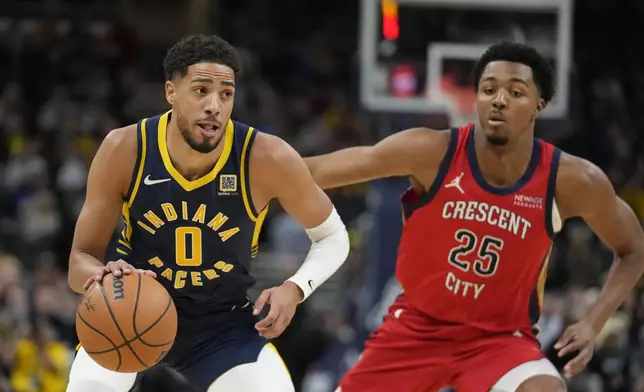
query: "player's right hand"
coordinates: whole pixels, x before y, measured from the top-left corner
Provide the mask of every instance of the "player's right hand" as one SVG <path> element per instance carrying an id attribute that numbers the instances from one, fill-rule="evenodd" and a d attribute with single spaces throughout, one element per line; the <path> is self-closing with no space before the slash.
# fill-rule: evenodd
<path id="1" fill-rule="evenodd" d="M 95 283 L 100 283 L 105 275 L 110 274 L 114 275 L 115 277 L 119 277 L 123 275 L 128 275 L 134 272 L 141 273 L 156 279 L 156 273 L 150 270 L 137 269 L 125 261 L 121 259 L 117 260 L 108 262 L 101 270 L 87 280 L 82 288 L 86 291 Z"/>

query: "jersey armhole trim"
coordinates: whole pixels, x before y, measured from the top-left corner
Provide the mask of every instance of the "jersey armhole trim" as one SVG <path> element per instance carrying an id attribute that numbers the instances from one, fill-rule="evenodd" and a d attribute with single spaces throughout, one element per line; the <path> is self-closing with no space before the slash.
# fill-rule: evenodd
<path id="1" fill-rule="evenodd" d="M 554 239 L 556 234 L 555 229 L 553 226 L 553 208 L 555 204 L 555 199 L 556 183 L 560 159 L 561 150 L 555 147 L 552 155 L 546 193 L 546 202 L 545 215 L 546 229 L 548 236 L 552 239 Z"/>
<path id="2" fill-rule="evenodd" d="M 256 258 L 259 248 L 259 237 L 261 233 L 262 228 L 269 209 L 268 204 L 260 213 L 255 223 L 251 245 L 251 258 Z"/>
<path id="3" fill-rule="evenodd" d="M 146 124 L 147 118 L 140 121 L 137 125 L 137 156 L 133 170 L 132 177 L 128 190 L 124 197 L 124 201 L 129 207 L 133 203 L 139 188 L 145 163 L 147 146 Z"/>
<path id="4" fill-rule="evenodd" d="M 249 127 L 244 142 L 241 155 L 240 171 L 242 196 L 243 202 L 247 213 L 249 217 L 253 222 L 257 222 L 260 214 L 256 211 L 250 191 L 250 155 L 251 147 L 258 132 L 253 127 Z"/>
<path id="5" fill-rule="evenodd" d="M 422 198 L 421 197 L 423 204 L 427 204 L 434 198 L 440 189 L 449 170 L 452 160 L 457 148 L 459 132 L 459 128 L 452 128 L 450 132 L 450 139 L 447 151 L 439 167 L 439 170 L 434 181 L 428 190 Z"/>
<path id="6" fill-rule="evenodd" d="M 459 138 L 459 128 L 452 128 L 450 131 L 450 139 L 448 148 L 439 167 L 436 177 L 426 193 L 419 196 L 418 199 L 412 202 L 402 202 L 403 224 L 409 219 L 415 210 L 431 202 L 440 189 L 448 172 L 454 155 L 455 155 Z"/>
<path id="7" fill-rule="evenodd" d="M 121 239 L 128 245 L 131 250 L 131 240 L 133 229 L 130 220 L 130 209 L 135 200 L 144 170 L 147 152 L 147 135 L 146 128 L 147 118 L 141 121 L 137 126 L 137 145 L 138 149 L 137 156 L 133 170 L 132 179 L 128 193 L 124 199 L 122 210 L 122 214 L 125 226 L 121 233 Z M 128 254 L 126 249 L 122 249 L 117 248 L 117 252 L 125 256 Z"/>

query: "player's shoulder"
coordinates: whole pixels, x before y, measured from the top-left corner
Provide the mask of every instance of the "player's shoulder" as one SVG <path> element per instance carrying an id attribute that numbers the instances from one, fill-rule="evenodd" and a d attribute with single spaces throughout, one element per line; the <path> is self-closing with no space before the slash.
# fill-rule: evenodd
<path id="1" fill-rule="evenodd" d="M 256 131 L 255 138 L 250 152 L 249 163 L 250 177 L 253 181 L 253 185 L 265 189 L 274 189 L 288 184 L 292 177 L 308 171 L 301 156 L 285 141 L 277 136 L 259 131 Z"/>
<path id="2" fill-rule="evenodd" d="M 596 165 L 588 160 L 565 152 L 561 152 L 556 182 L 556 191 L 555 196 L 558 206 L 563 207 L 563 211 L 574 211 L 565 215 L 576 216 L 574 212 L 580 207 L 583 201 L 589 199 L 589 195 L 595 195 L 599 193 L 610 192 L 614 192 L 610 181 L 605 173 Z"/>
<path id="3" fill-rule="evenodd" d="M 453 136 L 455 136 L 454 130 L 456 129 L 456 133 L 461 131 L 457 128 L 453 129 L 445 129 L 439 130 L 423 127 L 418 127 L 416 128 L 411 128 L 403 130 L 393 134 L 392 136 L 405 140 L 413 148 L 426 147 L 427 145 L 438 148 L 442 147 L 446 148 Z"/>
<path id="4" fill-rule="evenodd" d="M 294 148 L 280 137 L 257 130 L 257 131 L 251 152 L 251 159 L 256 161 L 256 163 L 262 166 L 269 167 L 282 166 L 287 164 L 294 159 L 301 159 L 300 155 L 296 152 Z"/>
<path id="5" fill-rule="evenodd" d="M 565 152 L 561 152 L 557 177 L 557 188 L 562 187 L 565 189 L 575 189 L 581 187 L 586 187 L 604 183 L 608 181 L 606 174 L 596 165 L 588 160 Z"/>
<path id="6" fill-rule="evenodd" d="M 136 164 L 138 153 L 138 144 L 137 125 L 135 124 L 111 130 L 104 139 L 91 165 L 101 167 L 107 172 L 122 184 L 123 192 L 127 190 Z"/>
<path id="7" fill-rule="evenodd" d="M 395 133 L 376 145 L 374 151 L 378 162 L 390 165 L 404 166 L 411 175 L 423 182 L 430 180 L 425 178 L 429 173 L 433 173 L 445 159 L 449 155 L 454 153 L 457 144 L 459 131 L 458 129 L 437 130 L 423 127 L 408 129 Z"/>
<path id="8" fill-rule="evenodd" d="M 384 139 L 375 145 L 374 153 L 378 155 L 380 161 L 388 157 L 406 161 L 414 167 L 418 166 L 425 167 L 435 161 L 436 163 L 441 161 L 447 152 L 451 143 L 456 141 L 458 134 L 450 130 L 438 130 L 422 127 L 410 128 L 396 132 Z"/>
<path id="9" fill-rule="evenodd" d="M 135 159 L 138 147 L 137 124 L 132 124 L 127 126 L 111 130 L 104 139 L 100 147 L 112 150 L 117 155 L 124 157 L 133 154 Z"/>
<path id="10" fill-rule="evenodd" d="M 250 137 L 254 135 L 250 149 L 250 158 L 253 166 L 269 164 L 279 162 L 280 157 L 281 159 L 293 154 L 297 154 L 291 146 L 282 139 L 276 136 L 263 132 L 259 129 L 251 125 L 246 124 L 236 120 L 231 119 L 234 129 L 235 138 L 238 140 L 244 140 L 244 145 L 250 141 Z"/>

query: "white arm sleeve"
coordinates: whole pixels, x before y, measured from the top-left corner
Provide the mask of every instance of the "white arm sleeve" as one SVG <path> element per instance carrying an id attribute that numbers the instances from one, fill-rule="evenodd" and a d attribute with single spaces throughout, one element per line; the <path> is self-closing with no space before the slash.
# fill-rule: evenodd
<path id="1" fill-rule="evenodd" d="M 344 224 L 334 208 L 328 218 L 321 224 L 314 228 L 305 230 L 312 241 L 312 245 L 304 262 L 297 272 L 287 280 L 293 282 L 301 289 L 304 294 L 302 302 L 319 286 L 335 273 L 345 261 L 348 255 L 350 246 L 348 234 Z"/>

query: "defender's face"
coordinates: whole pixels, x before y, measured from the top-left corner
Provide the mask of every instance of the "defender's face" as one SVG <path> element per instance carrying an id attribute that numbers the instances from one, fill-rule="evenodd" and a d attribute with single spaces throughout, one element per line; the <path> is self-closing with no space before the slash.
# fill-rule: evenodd
<path id="1" fill-rule="evenodd" d="M 506 144 L 511 139 L 532 128 L 533 123 L 545 105 L 534 82 L 531 68 L 525 64 L 503 61 L 495 61 L 488 64 L 484 70 L 478 85 L 477 98 L 477 109 L 479 121 L 486 135 L 487 140 L 494 145 L 501 146 Z"/>
<path id="2" fill-rule="evenodd" d="M 173 114 L 176 118 L 177 124 L 185 140 L 194 150 L 204 153 L 208 153 L 212 151 L 218 146 L 222 139 L 233 109 L 235 89 L 235 72 L 229 67 L 215 63 L 199 63 L 189 67 L 186 75 L 166 82 L 166 96 L 168 101 L 173 107 Z"/>

